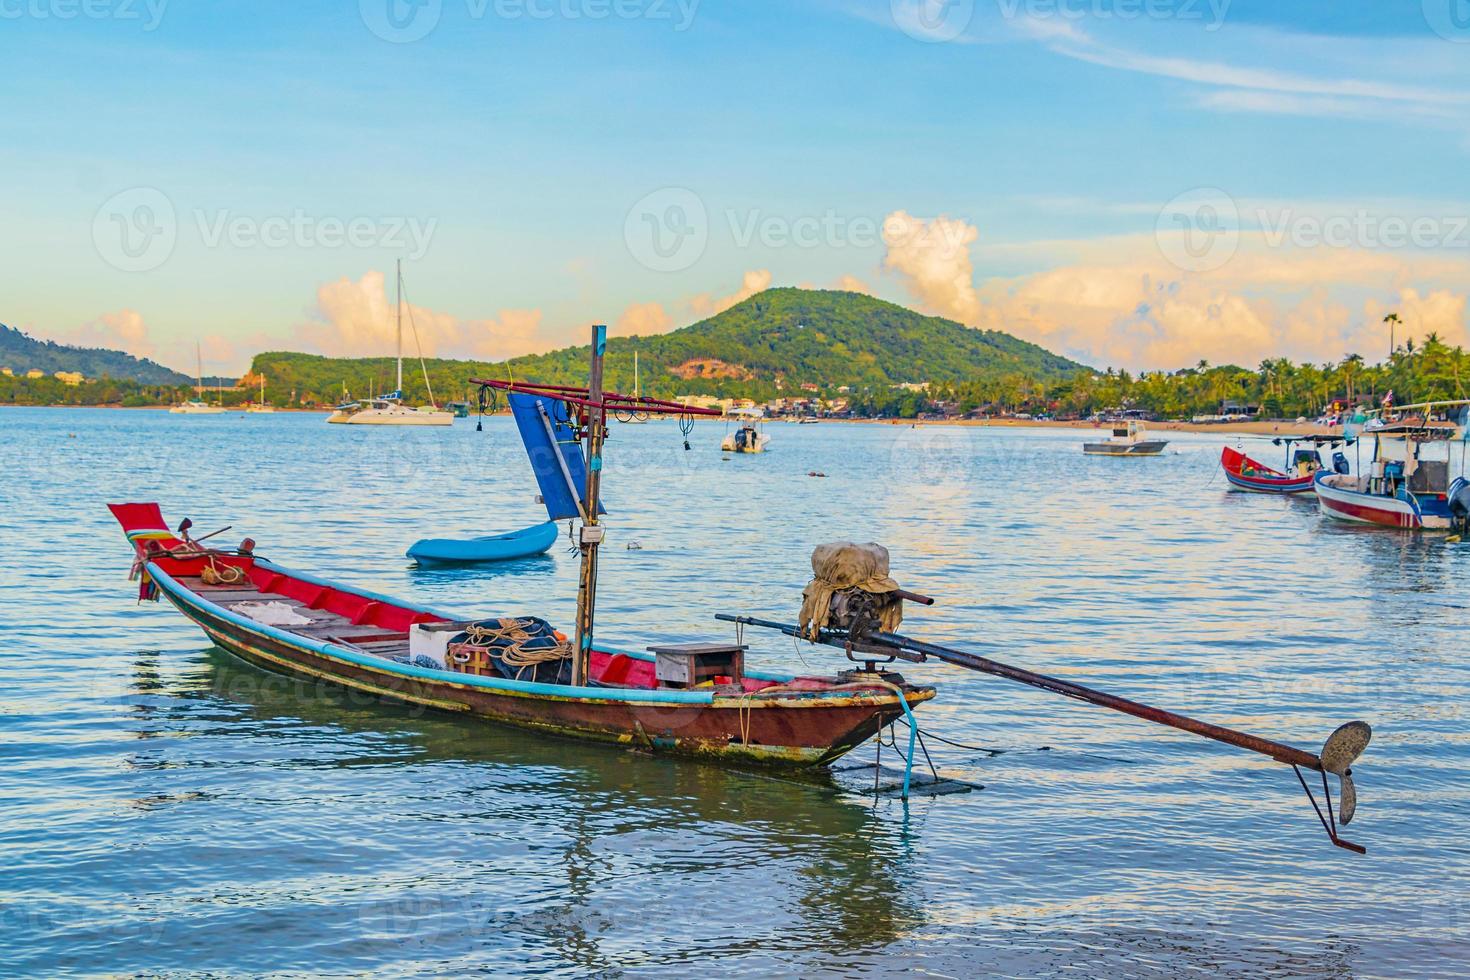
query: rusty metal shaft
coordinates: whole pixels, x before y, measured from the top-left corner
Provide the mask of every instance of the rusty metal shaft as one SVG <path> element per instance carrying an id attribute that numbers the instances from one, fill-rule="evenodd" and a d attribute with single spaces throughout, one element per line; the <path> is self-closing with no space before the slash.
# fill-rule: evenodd
<path id="1" fill-rule="evenodd" d="M 1268 756 L 1278 762 L 1317 771 L 1323 770 L 1319 756 L 1282 743 L 1252 735 L 1089 688 L 1082 685 L 1015 667 L 987 658 L 890 633 L 873 632 L 866 635 L 867 641 L 933 657 L 952 664 L 1012 680 L 1078 700 L 1090 703 Z"/>

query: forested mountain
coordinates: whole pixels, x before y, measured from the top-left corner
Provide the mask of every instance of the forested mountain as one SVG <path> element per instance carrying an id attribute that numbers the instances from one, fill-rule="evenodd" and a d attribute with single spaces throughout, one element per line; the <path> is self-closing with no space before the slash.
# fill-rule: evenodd
<path id="1" fill-rule="evenodd" d="M 0 367 L 8 367 L 18 375 L 36 368 L 48 375 L 58 371 L 79 372 L 91 379 L 106 377 L 116 380 L 132 380 L 147 384 L 172 385 L 188 383 L 191 378 L 148 359 L 140 359 L 120 351 L 98 348 L 73 347 L 35 339 L 17 330 L 0 324 Z"/>
<path id="2" fill-rule="evenodd" d="M 1047 384 L 1069 376 L 1084 366 L 1002 332 L 976 330 L 950 320 L 928 316 L 860 293 L 783 288 L 764 291 L 717 315 L 666 334 L 611 339 L 607 358 L 607 385 L 629 392 L 633 385 L 633 351 L 638 351 L 643 393 L 668 397 L 680 394 L 712 394 L 760 398 L 799 395 L 804 384 L 829 394 L 840 388 L 885 392 L 899 383 L 996 381 L 1013 374 Z M 380 392 L 392 384 L 393 364 L 390 358 L 345 360 L 293 353 L 268 353 L 257 356 L 253 370 L 265 373 L 273 389 L 286 388 L 327 403 L 340 397 L 344 386 L 355 396 L 366 395 L 370 386 Z M 495 364 L 436 359 L 429 361 L 429 373 L 439 398 L 463 396 L 471 377 L 486 375 L 561 384 L 586 384 L 589 348 L 580 346 Z M 411 399 L 423 398 L 422 375 L 405 367 L 405 380 Z"/>

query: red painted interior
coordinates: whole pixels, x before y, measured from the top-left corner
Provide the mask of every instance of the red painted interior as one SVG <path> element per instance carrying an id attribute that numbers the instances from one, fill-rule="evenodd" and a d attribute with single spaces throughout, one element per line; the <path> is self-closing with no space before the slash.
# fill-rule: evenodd
<path id="1" fill-rule="evenodd" d="M 445 621 L 445 617 L 374 599 L 347 589 L 317 584 L 256 564 L 254 557 L 214 556 L 214 567 L 227 566 L 243 568 L 249 580 L 258 590 L 297 600 L 309 607 L 339 614 L 357 625 L 392 630 L 406 634 L 413 623 Z M 588 669 L 593 681 L 606 685 L 644 689 L 657 689 L 654 662 L 594 649 Z M 108 505 L 126 531 L 168 531 L 157 504 L 116 504 Z M 173 578 L 198 577 L 210 561 L 203 557 L 181 559 L 155 555 L 148 559 Z M 800 690 L 827 690 L 833 686 L 829 680 L 808 677 L 782 683 L 788 688 Z M 170 537 L 136 542 L 140 551 L 146 556 L 151 548 L 174 549 L 184 544 L 170 533 Z M 744 678 L 741 686 L 748 692 L 775 686 L 775 681 Z"/>

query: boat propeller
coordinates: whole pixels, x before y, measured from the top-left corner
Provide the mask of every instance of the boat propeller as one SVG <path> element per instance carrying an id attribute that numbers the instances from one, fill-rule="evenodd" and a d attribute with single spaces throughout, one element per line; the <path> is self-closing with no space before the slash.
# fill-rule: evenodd
<path id="1" fill-rule="evenodd" d="M 1340 726 L 1327 739 L 1318 760 L 1321 773 L 1325 807 L 1320 806 L 1296 763 L 1291 764 L 1319 819 L 1333 844 L 1358 853 L 1366 853 L 1365 848 L 1341 838 L 1337 832 L 1338 825 L 1347 826 L 1356 814 L 1357 796 L 1351 766 L 1362 754 L 1371 740 L 1371 727 L 1363 721 L 1353 721 Z M 1338 814 L 1334 817 L 1327 774 L 1337 775 L 1340 785 Z"/>

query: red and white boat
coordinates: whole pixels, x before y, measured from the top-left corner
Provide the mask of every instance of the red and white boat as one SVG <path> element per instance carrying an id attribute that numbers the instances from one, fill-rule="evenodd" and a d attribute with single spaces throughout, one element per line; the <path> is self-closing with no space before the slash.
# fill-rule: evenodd
<path id="1" fill-rule="evenodd" d="M 1374 438 L 1374 452 L 1366 472 L 1356 475 L 1324 471 L 1315 474 L 1315 487 L 1322 515 L 1341 521 L 1404 529 L 1447 530 L 1464 527 L 1470 516 L 1470 486 L 1463 474 L 1451 480 L 1451 446 L 1464 438 L 1464 411 L 1470 400 L 1405 406 L 1393 409 L 1394 417 L 1386 422 L 1381 415 L 1370 421 L 1363 434 Z M 1464 469 L 1464 453 L 1459 461 Z"/>
<path id="2" fill-rule="evenodd" d="M 1286 472 L 1276 470 L 1231 447 L 1222 448 L 1221 465 L 1231 486 L 1249 492 L 1290 495 L 1313 492 L 1316 474 L 1325 468 L 1319 450 L 1324 444 L 1334 448 L 1344 443 L 1351 444 L 1354 440 L 1336 436 L 1277 437 L 1272 444 L 1286 447 Z M 1335 453 L 1334 470 L 1339 473 L 1349 472 L 1346 459 L 1341 453 Z"/>

